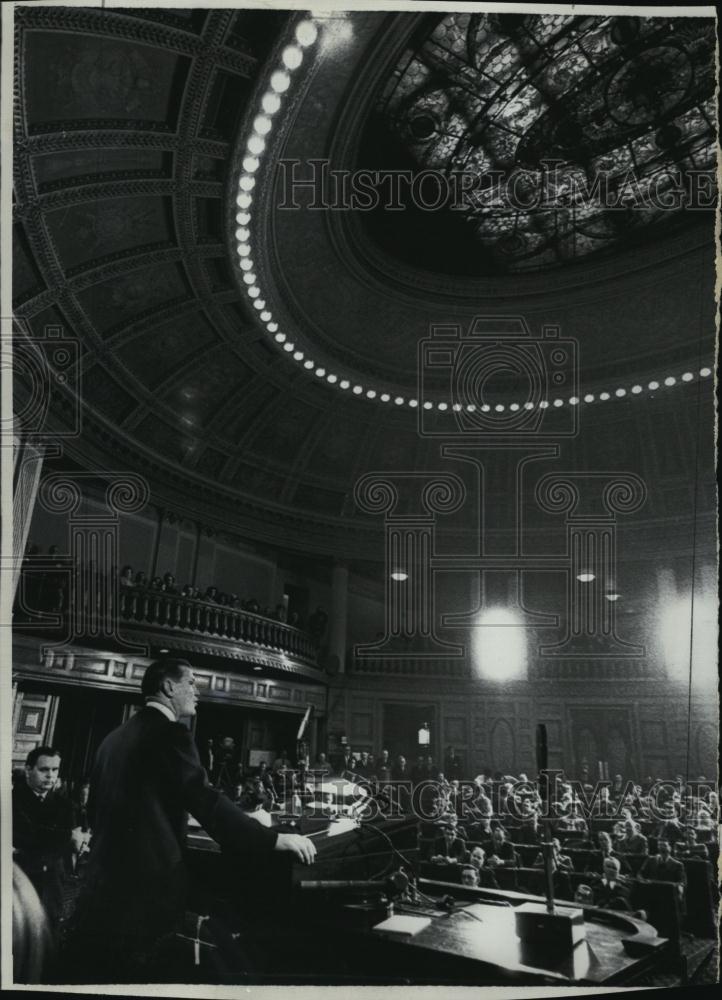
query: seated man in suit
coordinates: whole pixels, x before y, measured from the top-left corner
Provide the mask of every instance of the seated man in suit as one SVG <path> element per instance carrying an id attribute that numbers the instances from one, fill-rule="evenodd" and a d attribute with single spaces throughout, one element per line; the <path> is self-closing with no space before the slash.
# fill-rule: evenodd
<path id="1" fill-rule="evenodd" d="M 646 859 L 638 874 L 640 880 L 664 881 L 675 883 L 678 887 L 680 898 L 682 900 L 686 884 L 686 875 L 684 866 L 682 862 L 672 857 L 670 842 L 661 838 L 658 842 L 658 853 Z"/>
<path id="2" fill-rule="evenodd" d="M 620 854 L 648 854 L 648 843 L 647 839 L 640 831 L 639 825 L 633 821 L 630 817 L 624 821 L 623 834 L 617 841 L 616 848 Z"/>
<path id="3" fill-rule="evenodd" d="M 620 875 L 620 868 L 618 860 L 610 857 L 604 861 L 603 874 L 592 880 L 591 886 L 594 905 L 601 908 L 615 910 L 628 911 L 632 910 L 630 898 L 631 888 L 628 881 Z"/>
<path id="4" fill-rule="evenodd" d="M 467 851 L 463 840 L 457 836 L 453 826 L 449 824 L 443 826 L 442 837 L 435 840 L 430 861 L 437 864 L 453 864 L 465 862 Z"/>
<path id="5" fill-rule="evenodd" d="M 620 868 L 620 874 L 627 877 L 631 876 L 632 872 L 630 867 L 623 855 L 617 853 L 613 848 L 612 840 L 610 834 L 605 831 L 600 831 L 597 835 L 597 840 L 599 847 L 601 853 L 595 853 L 590 855 L 585 869 L 587 873 L 603 874 L 603 869 L 604 861 L 608 858 L 614 858 L 619 862 Z"/>
<path id="6" fill-rule="evenodd" d="M 498 889 L 499 885 L 492 870 L 485 866 L 485 854 L 483 848 L 477 844 L 472 850 L 469 856 L 468 865 L 476 871 L 476 883 L 477 887 Z"/>
<path id="7" fill-rule="evenodd" d="M 512 843 L 507 841 L 505 832 L 499 828 L 495 828 L 492 833 L 491 840 L 483 845 L 487 858 L 487 864 L 492 868 L 503 866 L 510 867 L 518 867 L 518 860 Z"/>
<path id="8" fill-rule="evenodd" d="M 706 861 L 710 860 L 710 855 L 707 845 L 698 843 L 697 840 L 697 830 L 693 827 L 686 827 L 684 840 L 676 843 L 674 852 L 677 857 L 681 859 L 696 859 Z"/>

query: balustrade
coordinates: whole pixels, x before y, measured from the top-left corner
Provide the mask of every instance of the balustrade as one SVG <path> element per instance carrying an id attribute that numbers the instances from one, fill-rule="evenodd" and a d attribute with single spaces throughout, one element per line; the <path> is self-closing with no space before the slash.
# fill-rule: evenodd
<path id="1" fill-rule="evenodd" d="M 302 631 L 288 624 L 265 618 L 245 610 L 218 605 L 183 596 L 124 587 L 120 594 L 120 622 L 142 625 L 153 625 L 177 631 L 189 632 L 231 641 L 249 643 L 288 653 L 311 662 L 316 661 L 316 649 L 310 637 Z"/>

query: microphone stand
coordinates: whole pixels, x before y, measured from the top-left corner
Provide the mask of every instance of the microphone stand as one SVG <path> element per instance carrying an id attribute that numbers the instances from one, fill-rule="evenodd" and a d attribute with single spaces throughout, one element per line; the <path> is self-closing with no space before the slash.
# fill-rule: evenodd
<path id="1" fill-rule="evenodd" d="M 554 914 L 553 857 L 554 846 L 552 842 L 551 831 L 551 822 L 548 818 L 543 820 L 546 835 L 546 839 L 541 844 L 544 865 L 545 881 L 546 907 L 548 914 Z"/>

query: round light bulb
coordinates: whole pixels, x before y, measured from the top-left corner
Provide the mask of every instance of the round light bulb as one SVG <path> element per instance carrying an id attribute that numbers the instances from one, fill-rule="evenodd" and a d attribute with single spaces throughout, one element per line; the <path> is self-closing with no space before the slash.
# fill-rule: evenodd
<path id="1" fill-rule="evenodd" d="M 281 104 L 281 100 L 277 93 L 269 91 L 263 95 L 261 102 L 261 106 L 264 112 L 269 115 L 275 114 L 279 109 Z"/>
<path id="2" fill-rule="evenodd" d="M 304 20 L 298 24 L 295 31 L 295 35 L 299 45 L 305 48 L 311 45 L 315 42 L 318 35 L 318 31 L 315 24 L 309 20 Z"/>
<path id="3" fill-rule="evenodd" d="M 272 90 L 277 94 L 284 93 L 288 88 L 290 84 L 290 76 L 285 72 L 280 70 L 273 73 L 270 79 L 270 85 Z"/>
<path id="4" fill-rule="evenodd" d="M 282 51 L 282 60 L 285 66 L 290 70 L 295 70 L 300 66 L 303 60 L 303 53 L 301 47 L 294 45 L 289 45 Z"/>

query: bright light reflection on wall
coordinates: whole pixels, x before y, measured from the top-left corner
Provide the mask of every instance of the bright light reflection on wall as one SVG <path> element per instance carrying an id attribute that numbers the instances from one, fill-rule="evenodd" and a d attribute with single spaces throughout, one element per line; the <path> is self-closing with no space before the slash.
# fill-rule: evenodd
<path id="1" fill-rule="evenodd" d="M 688 682 L 690 662 L 690 634 L 692 613 L 694 617 L 691 656 L 693 686 L 717 690 L 717 645 L 718 639 L 717 600 L 714 592 L 706 591 L 695 595 L 693 608 L 691 595 L 671 597 L 662 602 L 661 610 L 660 635 L 665 666 L 671 679 Z"/>
<path id="2" fill-rule="evenodd" d="M 503 608 L 490 608 L 482 611 L 472 635 L 472 649 L 474 666 L 478 677 L 499 682 L 515 680 L 526 677 L 527 653 L 526 629 L 521 625 L 521 620 L 515 613 Z"/>

